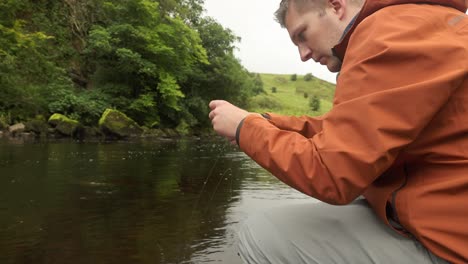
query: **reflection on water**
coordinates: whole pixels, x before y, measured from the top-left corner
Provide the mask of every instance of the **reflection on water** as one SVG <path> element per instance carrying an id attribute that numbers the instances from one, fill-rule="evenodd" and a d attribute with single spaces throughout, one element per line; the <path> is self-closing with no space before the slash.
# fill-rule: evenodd
<path id="1" fill-rule="evenodd" d="M 128 143 L 82 143 L 66 142 L 23 144 L 0 143 L 0 263 L 212 263 L 216 262 L 239 263 L 235 248 L 236 233 L 240 223 L 250 214 L 275 205 L 298 202 L 311 202 L 312 200 L 284 185 L 253 162 L 236 148 L 222 141 L 190 140 Z"/>

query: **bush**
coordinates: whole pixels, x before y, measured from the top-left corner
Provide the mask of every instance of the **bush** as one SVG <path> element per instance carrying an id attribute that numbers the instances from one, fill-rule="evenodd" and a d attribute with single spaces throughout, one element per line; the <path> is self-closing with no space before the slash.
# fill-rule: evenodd
<path id="1" fill-rule="evenodd" d="M 208 102 L 202 98 L 198 96 L 192 96 L 192 97 L 184 99 L 183 104 L 183 109 L 181 112 L 181 118 L 178 127 L 179 131 L 181 126 L 183 127 L 185 122 L 190 128 L 201 129 L 207 127 L 211 127 L 211 121 L 207 118 L 209 113 Z"/>
<path id="2" fill-rule="evenodd" d="M 5 114 L 0 112 L 0 130 L 2 130 L 8 128 L 8 127 L 10 123 L 10 118 L 9 114 Z"/>
<path id="3" fill-rule="evenodd" d="M 73 119 L 76 119 L 86 125 L 95 125 L 106 108 L 110 106 L 109 99 L 105 94 L 96 89 L 87 91 L 75 92 L 71 89 L 67 90 L 64 89 L 55 91 L 52 96 L 53 100 L 49 103 L 48 108 L 51 113 L 61 113 L 68 116 Z"/>
<path id="4" fill-rule="evenodd" d="M 304 77 L 304 81 L 311 81 L 313 77 L 314 76 L 310 73 L 307 73 Z"/>
<path id="5" fill-rule="evenodd" d="M 310 106 L 312 111 L 319 111 L 320 109 L 320 100 L 317 95 L 314 95 L 314 96 L 310 98 L 309 105 Z"/>
<path id="6" fill-rule="evenodd" d="M 272 93 L 277 93 L 277 88 L 276 87 L 272 87 L 271 90 Z"/>
<path id="7" fill-rule="evenodd" d="M 308 96 L 308 93 L 304 93 L 303 97 L 304 95 L 304 99 L 305 97 L 307 100 Z"/>
<path id="8" fill-rule="evenodd" d="M 266 109 L 270 111 L 273 110 L 277 109 L 281 109 L 282 106 L 280 102 L 278 102 L 275 98 L 267 96 L 261 95 L 253 98 L 250 102 L 250 108 L 254 109 L 258 109 L 259 108 L 264 110 Z"/>
<path id="9" fill-rule="evenodd" d="M 291 74 L 291 81 L 296 81 L 297 79 L 297 74 L 293 74 L 292 76 Z"/>

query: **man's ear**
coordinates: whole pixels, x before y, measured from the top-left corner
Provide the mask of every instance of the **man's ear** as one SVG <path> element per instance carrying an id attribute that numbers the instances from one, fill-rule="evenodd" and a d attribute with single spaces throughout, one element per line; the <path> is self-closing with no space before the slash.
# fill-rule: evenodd
<path id="1" fill-rule="evenodd" d="M 347 0 L 328 0 L 329 4 L 329 7 L 332 8 L 334 13 L 338 16 L 340 20 L 344 18 L 345 14 L 345 10 L 347 5 Z"/>

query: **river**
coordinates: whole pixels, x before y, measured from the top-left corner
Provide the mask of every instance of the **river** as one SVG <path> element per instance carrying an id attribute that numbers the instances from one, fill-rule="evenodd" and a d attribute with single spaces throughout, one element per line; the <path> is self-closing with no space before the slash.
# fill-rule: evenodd
<path id="1" fill-rule="evenodd" d="M 83 143 L 70 141 L 42 142 L 0 141 L 0 263 L 36 263 L 114 263 L 136 264 L 157 263 L 240 263 L 236 250 L 237 231 L 242 222 L 250 215 L 274 206 L 315 201 L 281 183 L 235 147 L 219 139 L 179 139 L 130 142 L 93 142 Z"/>

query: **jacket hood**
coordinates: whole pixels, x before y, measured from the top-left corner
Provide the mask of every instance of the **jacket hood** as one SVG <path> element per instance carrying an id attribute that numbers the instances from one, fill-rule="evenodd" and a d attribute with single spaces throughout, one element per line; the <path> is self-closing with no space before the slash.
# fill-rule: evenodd
<path id="1" fill-rule="evenodd" d="M 338 57 L 342 61 L 343 61 L 350 37 L 357 26 L 363 20 L 370 15 L 383 8 L 389 6 L 393 5 L 408 4 L 432 4 L 446 6 L 454 8 L 464 13 L 467 11 L 468 1 L 462 0 L 366 0 L 360 12 L 357 16 L 353 25 L 342 39 L 340 43 L 336 45 L 333 49 L 334 55 Z"/>

